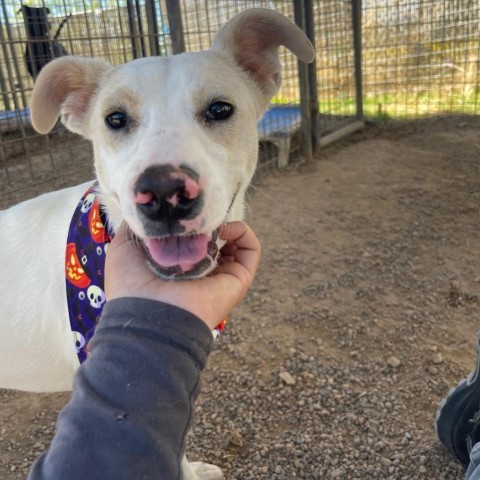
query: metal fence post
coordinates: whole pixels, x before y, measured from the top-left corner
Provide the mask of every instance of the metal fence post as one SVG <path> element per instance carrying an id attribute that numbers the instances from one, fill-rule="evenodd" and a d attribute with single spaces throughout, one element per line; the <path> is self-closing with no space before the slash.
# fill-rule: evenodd
<path id="1" fill-rule="evenodd" d="M 148 30 L 149 43 L 150 47 L 150 55 L 155 56 L 160 56 L 160 50 L 158 40 L 158 27 L 157 14 L 155 8 L 155 4 L 154 0 L 145 0 L 145 7 L 147 20 Z"/>
<path id="2" fill-rule="evenodd" d="M 363 119 L 363 104 L 362 71 L 362 34 L 361 30 L 362 18 L 362 0 L 352 0 L 353 37 L 355 78 L 356 102 L 356 119 Z"/>
<path id="3" fill-rule="evenodd" d="M 127 8 L 127 12 L 129 29 L 133 58 L 135 59 L 139 58 L 138 50 L 137 45 L 138 36 L 136 32 L 135 13 L 133 7 L 132 0 L 127 0 L 126 6 Z"/>
<path id="4" fill-rule="evenodd" d="M 318 94 L 317 73 L 316 58 L 313 62 L 307 65 L 309 94 L 309 106 L 311 122 L 311 139 L 313 154 L 319 146 L 319 137 L 320 133 L 319 122 L 319 109 Z M 314 11 L 312 0 L 304 0 L 305 32 L 315 49 Z"/>
<path id="5" fill-rule="evenodd" d="M 143 26 L 142 17 L 141 6 L 139 0 L 135 0 L 135 7 L 136 15 L 138 26 L 138 36 L 140 44 L 142 55 L 142 57 L 148 56 L 146 54 L 146 50 L 145 46 Z M 145 5 L 147 17 L 148 17 L 148 12 L 147 5 Z M 153 55 L 152 52 L 151 55 Z"/>
<path id="6" fill-rule="evenodd" d="M 300 107 L 302 118 L 300 134 L 301 138 L 301 151 L 304 156 L 311 159 L 313 153 L 312 146 L 312 127 L 310 95 L 309 78 L 309 74 L 307 65 L 299 60 L 298 63 L 299 81 L 300 93 Z M 304 0 L 294 0 L 294 11 L 295 23 L 304 31 L 306 30 L 305 25 L 305 7 Z"/>
<path id="7" fill-rule="evenodd" d="M 185 45 L 183 25 L 181 13 L 181 8 L 179 0 L 166 0 L 167 14 L 170 32 L 172 43 L 173 54 L 185 52 Z"/>

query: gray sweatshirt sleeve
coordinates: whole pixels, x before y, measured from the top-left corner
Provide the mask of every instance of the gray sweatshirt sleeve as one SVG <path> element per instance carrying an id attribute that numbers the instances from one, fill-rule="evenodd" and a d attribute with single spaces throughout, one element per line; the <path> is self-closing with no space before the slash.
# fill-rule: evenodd
<path id="1" fill-rule="evenodd" d="M 185 438 L 192 421 L 194 405 L 200 386 L 200 372 L 205 366 L 212 342 L 212 334 L 204 322 L 188 312 L 167 304 L 139 298 L 124 298 L 107 302 L 90 347 L 90 356 L 77 372 L 74 382 L 72 398 L 59 415 L 56 432 L 48 451 L 38 458 L 31 470 L 28 480 L 147 480 L 175 480 L 180 478 L 180 463 L 184 452 Z"/>

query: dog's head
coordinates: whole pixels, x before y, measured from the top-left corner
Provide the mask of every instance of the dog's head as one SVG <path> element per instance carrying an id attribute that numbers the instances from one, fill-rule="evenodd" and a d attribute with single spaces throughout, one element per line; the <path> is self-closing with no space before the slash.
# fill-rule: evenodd
<path id="1" fill-rule="evenodd" d="M 303 32 L 287 19 L 271 10 L 253 9 L 237 15 L 219 31 L 210 50 L 162 58 L 154 57 L 136 60 L 116 68 L 97 60 L 66 57 L 51 62 L 42 71 L 36 82 L 31 103 L 32 124 L 40 133 L 48 133 L 54 126 L 59 114 L 67 128 L 88 138 L 93 142 L 96 169 L 102 197 L 114 230 L 124 218 L 134 234 L 146 248 L 152 266 L 160 276 L 190 278 L 205 275 L 215 267 L 219 244 L 216 233 L 223 222 L 243 218 L 244 196 L 255 169 L 258 151 L 257 123 L 280 86 L 279 46 L 284 45 L 304 61 L 313 61 L 313 48 Z"/>
<path id="2" fill-rule="evenodd" d="M 51 27 L 50 23 L 48 19 L 50 12 L 49 8 L 45 7 L 30 7 L 26 5 L 22 5 L 20 9 L 17 13 L 22 12 L 24 16 L 26 26 L 28 30 L 30 37 L 35 39 L 42 38 L 48 38 Z"/>

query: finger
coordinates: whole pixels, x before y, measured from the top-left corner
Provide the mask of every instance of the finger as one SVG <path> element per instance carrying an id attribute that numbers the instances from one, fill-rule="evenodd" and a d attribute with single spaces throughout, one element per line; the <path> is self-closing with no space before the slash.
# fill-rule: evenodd
<path id="1" fill-rule="evenodd" d="M 222 250 L 222 254 L 233 257 L 234 261 L 238 263 L 247 270 L 252 279 L 259 265 L 261 248 L 260 244 L 252 229 L 242 222 L 233 222 L 223 225 L 223 239 L 230 238 L 232 243 L 226 246 Z"/>
<path id="2" fill-rule="evenodd" d="M 123 220 L 119 228 L 116 232 L 113 240 L 112 241 L 112 245 L 115 240 L 115 243 L 122 243 L 128 240 L 127 231 L 128 231 L 128 227 L 126 222 L 124 221 Z"/>
<path id="3" fill-rule="evenodd" d="M 225 255 L 223 253 L 219 260 L 219 262 L 224 263 L 234 262 L 235 260 L 233 255 Z"/>
<path id="4" fill-rule="evenodd" d="M 218 266 L 215 276 L 211 279 L 225 283 L 226 288 L 223 298 L 231 303 L 232 307 L 238 303 L 242 299 L 249 288 L 253 280 L 253 276 L 250 275 L 249 271 L 237 262 L 233 261 L 224 263 Z"/>
<path id="5" fill-rule="evenodd" d="M 260 242 L 251 228 L 245 222 L 231 222 L 229 223 L 224 223 L 220 228 L 220 238 L 227 241 L 230 244 L 234 244 L 238 248 L 248 250 L 260 250 Z"/>
<path id="6" fill-rule="evenodd" d="M 137 264 L 144 266 L 146 255 L 144 249 L 139 247 L 138 242 L 136 242 L 130 229 L 126 223 L 122 222 L 113 239 L 112 240 L 106 256 L 106 270 L 112 271 L 119 271 L 121 272 L 130 268 L 137 268 Z"/>
<path id="7" fill-rule="evenodd" d="M 221 253 L 220 251 L 222 257 L 229 256 L 233 256 L 238 248 L 235 244 L 227 244 L 221 249 Z"/>
<path id="8" fill-rule="evenodd" d="M 225 240 L 229 243 L 236 243 L 242 236 L 246 234 L 248 230 L 252 231 L 249 226 L 245 222 L 239 221 L 234 221 L 232 222 L 225 223 L 221 225 L 219 233 L 220 237 Z"/>
<path id="9" fill-rule="evenodd" d="M 221 253 L 222 253 L 220 261 L 223 263 L 230 263 L 235 262 L 244 269 L 247 276 L 247 281 L 251 284 L 250 279 L 254 277 L 258 268 L 260 256 L 260 251 L 254 250 L 245 250 L 234 248 L 234 249 L 230 249 L 226 251 L 223 248 Z M 233 272 L 224 272 L 227 273 L 232 273 L 238 276 L 238 269 Z M 243 272 L 242 275 L 242 281 L 244 281 L 243 278 Z"/>

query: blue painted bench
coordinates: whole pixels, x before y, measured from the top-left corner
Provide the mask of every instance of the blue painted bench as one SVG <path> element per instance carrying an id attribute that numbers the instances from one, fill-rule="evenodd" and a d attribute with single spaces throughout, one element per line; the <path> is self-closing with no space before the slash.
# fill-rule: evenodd
<path id="1" fill-rule="evenodd" d="M 10 111 L 0 111 L 0 132 L 3 133 L 13 132 L 20 129 L 20 125 L 26 126 L 30 126 L 30 111 L 28 107 L 26 109 Z"/>
<path id="2" fill-rule="evenodd" d="M 291 140 L 292 136 L 301 127 L 301 116 L 300 107 L 296 105 L 271 105 L 269 109 L 258 123 L 259 140 L 273 143 L 278 149 L 278 167 L 282 168 L 288 165 L 289 159 Z"/>

